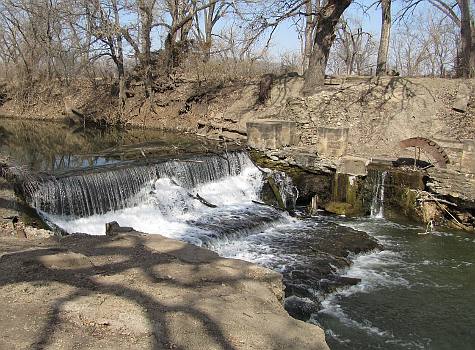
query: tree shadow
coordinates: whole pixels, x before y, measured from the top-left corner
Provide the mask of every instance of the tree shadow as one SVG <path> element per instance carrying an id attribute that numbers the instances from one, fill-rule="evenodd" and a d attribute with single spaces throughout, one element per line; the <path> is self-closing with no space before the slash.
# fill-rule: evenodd
<path id="1" fill-rule="evenodd" d="M 356 104 L 365 104 L 376 94 L 382 96 L 386 95 L 396 99 L 400 99 L 401 109 L 404 109 L 404 104 L 412 98 L 417 97 L 416 88 L 422 88 L 428 93 L 433 101 L 436 101 L 436 98 L 428 88 L 422 84 L 414 81 L 409 78 L 397 76 L 374 76 L 360 77 L 353 82 L 350 80 L 345 80 L 342 84 L 336 85 L 337 87 L 333 88 L 334 92 L 329 96 L 331 97 L 321 103 L 324 105 L 323 112 L 327 111 L 333 101 L 348 90 L 354 90 L 359 87 L 363 87 L 362 91 L 359 93 L 355 99 L 344 106 L 346 109 Z M 382 109 L 390 100 L 390 98 L 380 98 L 378 102 L 375 106 L 375 109 Z M 327 87 L 322 87 L 321 91 L 332 91 Z M 400 97 L 396 95 L 396 91 L 401 91 Z"/>
<path id="2" fill-rule="evenodd" d="M 213 316 L 199 309 L 193 300 L 173 306 L 167 305 L 149 292 L 129 286 L 125 283 L 102 283 L 98 277 L 118 275 L 132 269 L 140 269 L 154 289 L 160 284 L 186 291 L 193 291 L 204 286 L 225 284 L 231 286 L 236 286 L 247 280 L 256 280 L 244 268 L 239 274 L 217 274 L 210 280 L 205 281 L 193 278 L 189 281 L 183 281 L 158 273 L 156 268 L 176 262 L 187 265 L 194 276 L 199 275 L 202 269 L 209 268 L 209 264 L 220 264 L 225 260 L 213 253 L 204 249 L 177 242 L 177 248 L 170 251 L 160 251 L 160 241 L 156 243 L 143 234 L 112 237 L 73 236 L 61 238 L 59 246 L 47 249 L 40 248 L 0 255 L 0 269 L 6 272 L 0 276 L 0 287 L 26 282 L 35 283 L 50 283 L 57 282 L 73 287 L 74 291 L 55 300 L 47 319 L 32 346 L 36 350 L 45 349 L 53 344 L 55 330 L 62 324 L 61 311 L 65 304 L 97 293 L 125 299 L 144 309 L 151 328 L 153 349 L 162 349 L 166 348 L 181 349 L 187 348 L 182 344 L 174 344 L 167 318 L 170 314 L 177 313 L 185 314 L 200 324 L 210 342 L 223 349 L 237 349 L 225 333 L 221 325 L 213 319 Z M 93 263 L 89 266 L 79 266 L 65 269 L 44 265 L 41 260 L 56 254 L 68 254 L 72 253 L 84 256 Z M 15 273 L 8 273 L 8 266 L 21 266 Z M 103 263 L 111 256 L 122 256 L 124 258 Z M 114 243 L 123 239 L 125 246 L 115 246 Z M 257 280 L 267 281 L 268 277 L 264 277 Z"/>

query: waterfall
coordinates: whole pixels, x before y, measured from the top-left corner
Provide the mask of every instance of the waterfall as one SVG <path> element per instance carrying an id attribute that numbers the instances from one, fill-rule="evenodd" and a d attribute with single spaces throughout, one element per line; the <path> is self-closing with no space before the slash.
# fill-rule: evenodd
<path id="1" fill-rule="evenodd" d="M 149 165 L 120 167 L 77 175 L 57 177 L 51 176 L 41 176 L 30 178 L 23 183 L 23 191 L 27 200 L 31 206 L 43 212 L 53 215 L 77 217 L 86 217 L 94 215 L 101 215 L 111 211 L 136 206 L 143 201 L 148 194 L 144 189 L 160 178 L 169 178 L 183 188 L 192 189 L 200 184 L 212 182 L 227 176 L 234 176 L 240 173 L 245 165 L 251 162 L 245 152 L 230 152 L 225 154 L 198 156 L 183 160 L 169 160 Z"/>
<path id="2" fill-rule="evenodd" d="M 137 170 L 140 174 L 146 174 L 140 183 L 146 182 L 124 207 L 88 216 L 67 215 L 43 213 L 46 219 L 67 232 L 86 232 L 92 234 L 104 234 L 106 222 L 116 221 L 122 226 L 129 226 L 141 232 L 160 234 L 201 246 L 205 245 L 209 247 L 215 244 L 225 244 L 230 241 L 264 231 L 290 219 L 287 214 L 270 206 L 260 204 L 260 197 L 265 179 L 263 173 L 250 160 L 245 153 L 233 153 L 227 157 L 213 156 L 193 158 L 182 161 L 174 160 Z M 198 199 L 198 195 L 213 205 L 208 206 Z M 284 190 L 289 183 L 282 181 Z M 82 193 L 77 193 L 78 199 L 82 200 Z M 290 193 L 292 189 L 286 189 Z"/>
<path id="3" fill-rule="evenodd" d="M 292 179 L 284 172 L 276 171 L 271 174 L 277 186 L 283 202 L 286 208 L 291 210 L 295 209 L 297 200 L 299 195 L 298 189 L 293 183 Z"/>
<path id="4" fill-rule="evenodd" d="M 384 171 L 385 172 L 378 172 L 378 176 L 374 185 L 373 197 L 371 207 L 371 217 L 376 218 L 384 218 L 384 207 L 385 187 L 385 183 L 388 172 Z"/>

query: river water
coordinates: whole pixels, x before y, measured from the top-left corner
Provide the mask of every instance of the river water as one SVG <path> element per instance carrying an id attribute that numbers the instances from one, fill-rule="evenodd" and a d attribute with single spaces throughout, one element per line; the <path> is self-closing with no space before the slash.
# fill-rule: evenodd
<path id="1" fill-rule="evenodd" d="M 140 231 L 159 234 L 213 249 L 222 256 L 247 260 L 282 272 L 288 285 L 297 272 L 308 271 L 299 282 L 308 293 L 306 298 L 291 296 L 316 306 L 310 321 L 320 325 L 325 329 L 331 349 L 475 349 L 475 236 L 457 232 L 444 232 L 437 230 L 427 235 L 417 235 L 426 229 L 410 223 L 395 223 L 383 219 L 384 208 L 374 209 L 375 218 L 350 218 L 320 215 L 299 219 L 270 207 L 257 204 L 265 177 L 242 152 L 230 152 L 225 156 L 196 156 L 182 160 L 150 161 L 137 165 L 131 164 L 123 151 L 136 137 L 125 142 L 120 138 L 121 152 L 107 155 L 101 152 L 97 136 L 71 135 L 64 128 L 65 136 L 50 141 L 49 147 L 40 147 L 46 140 L 35 140 L 40 146 L 30 143 L 23 148 L 10 121 L 3 123 L 3 131 L 10 134 L 10 142 L 3 138 L 2 152 L 8 153 L 36 170 L 46 170 L 56 175 L 32 180 L 27 187 L 30 202 L 51 223 L 70 233 L 81 232 L 104 234 L 106 222 L 116 221 L 122 226 L 130 226 Z M 384 249 L 354 256 L 352 267 L 339 273 L 362 279 L 358 285 L 336 291 L 329 295 L 322 294 L 312 277 L 312 270 L 319 263 L 318 247 L 337 235 L 352 235 L 356 230 L 367 232 L 383 245 Z M 201 144 L 197 140 L 152 133 L 141 140 L 140 153 L 150 145 L 146 141 L 154 140 L 165 147 L 172 142 L 178 149 Z M 67 157 L 56 150 L 70 137 L 78 147 L 68 149 Z M 197 194 L 216 207 L 208 206 L 196 199 Z M 107 147 L 117 148 L 117 141 L 111 140 Z M 384 199 L 380 188 L 376 195 Z M 156 137 L 168 140 L 159 143 Z"/>
<path id="2" fill-rule="evenodd" d="M 417 234 L 426 230 L 414 225 L 393 223 L 382 219 L 368 219 L 338 219 L 340 224 L 368 232 L 384 245 L 385 250 L 356 257 L 353 265 L 346 274 L 363 279 L 361 284 L 346 289 L 327 297 L 323 303 L 323 309 L 314 319 L 330 333 L 329 342 L 333 349 L 475 349 L 475 262 L 475 236 L 456 232 L 436 232 L 422 236 Z"/>

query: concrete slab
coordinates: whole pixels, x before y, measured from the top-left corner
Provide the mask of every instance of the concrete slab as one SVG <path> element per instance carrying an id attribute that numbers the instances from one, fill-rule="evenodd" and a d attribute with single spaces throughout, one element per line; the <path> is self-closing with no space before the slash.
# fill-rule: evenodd
<path id="1" fill-rule="evenodd" d="M 468 107 L 468 106 L 470 99 L 471 91 L 470 87 L 465 84 L 460 84 L 458 88 L 458 90 L 453 106 L 453 110 L 457 111 L 458 112 L 465 113 Z"/>
<path id="2" fill-rule="evenodd" d="M 369 160 L 365 158 L 350 156 L 346 156 L 341 158 L 339 164 L 337 168 L 337 172 L 339 173 L 357 176 L 367 176 L 367 169 L 366 167 L 369 162 Z"/>
<path id="3" fill-rule="evenodd" d="M 296 123 L 292 121 L 266 119 L 264 120 L 259 120 L 247 122 L 247 127 L 248 145 L 253 148 L 260 150 L 273 149 L 278 149 L 287 146 L 295 145 L 297 141 L 296 129 L 297 129 Z"/>
<path id="4" fill-rule="evenodd" d="M 316 129 L 318 135 L 317 150 L 318 154 L 336 157 L 340 157 L 346 154 L 348 146 L 348 140 L 349 128 L 336 128 L 320 127 Z"/>
<path id="5" fill-rule="evenodd" d="M 461 171 L 465 173 L 468 173 L 475 174 L 475 140 L 464 140 L 463 143 L 463 150 L 461 164 Z"/>

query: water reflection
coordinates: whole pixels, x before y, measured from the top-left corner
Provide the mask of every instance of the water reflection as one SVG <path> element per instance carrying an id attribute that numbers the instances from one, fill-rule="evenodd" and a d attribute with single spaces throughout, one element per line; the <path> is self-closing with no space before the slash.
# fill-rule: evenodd
<path id="1" fill-rule="evenodd" d="M 30 169 L 40 171 L 56 172 L 67 169 L 93 167 L 152 157 L 171 156 L 183 153 L 203 152 L 217 146 L 207 141 L 182 134 L 164 131 L 136 129 L 126 130 L 109 129 L 105 130 L 93 129 L 71 129 L 67 124 L 41 121 L 22 121 L 0 118 L 0 153 L 9 156 Z"/>

